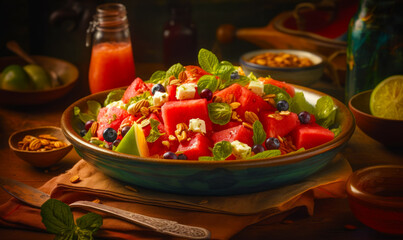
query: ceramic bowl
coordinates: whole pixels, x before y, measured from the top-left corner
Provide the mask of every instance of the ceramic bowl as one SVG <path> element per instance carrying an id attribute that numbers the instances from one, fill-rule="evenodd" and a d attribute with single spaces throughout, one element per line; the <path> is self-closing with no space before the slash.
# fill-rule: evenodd
<path id="1" fill-rule="evenodd" d="M 15 132 L 10 136 L 9 141 L 9 146 L 14 152 L 18 157 L 36 167 L 45 168 L 53 165 L 58 162 L 72 150 L 73 145 L 67 141 L 60 127 L 47 126 L 43 126 L 45 127 L 40 127 L 22 130 Z M 41 152 L 24 150 L 20 150 L 18 147 L 18 143 L 27 135 L 35 136 L 36 137 L 43 134 L 49 134 L 55 137 L 61 141 L 67 144 L 67 146 L 51 150 Z"/>
<path id="2" fill-rule="evenodd" d="M 357 170 L 352 174 L 347 182 L 347 191 L 350 207 L 356 218 L 366 225 L 380 232 L 391 234 L 403 234 L 403 165 L 379 165 Z"/>
<path id="3" fill-rule="evenodd" d="M 403 146 L 403 141 L 401 140 L 403 135 L 403 120 L 395 120 L 376 117 L 371 114 L 369 106 L 370 98 L 372 90 L 368 90 L 357 94 L 353 96 L 350 100 L 348 105 L 355 117 L 357 126 L 366 134 L 370 137 L 383 144 L 389 146 Z"/>
<path id="4" fill-rule="evenodd" d="M 39 64 L 47 69 L 53 70 L 59 77 L 63 84 L 59 86 L 50 89 L 42 90 L 16 91 L 6 90 L 0 88 L 0 105 L 33 105 L 47 103 L 66 95 L 74 86 L 78 78 L 78 70 L 76 66 L 66 61 L 52 57 L 42 56 L 31 56 Z M 16 56 L 9 57 L 0 57 L 0 73 L 7 65 L 16 64 L 23 66 L 27 64 L 25 61 Z"/>
<path id="5" fill-rule="evenodd" d="M 305 86 L 309 86 L 319 80 L 323 74 L 324 68 L 324 59 L 320 55 L 310 52 L 301 50 L 283 49 L 263 49 L 249 52 L 241 56 L 239 61 L 246 75 L 250 74 L 252 72 L 255 76 L 260 77 L 267 77 L 269 76 L 276 80 L 285 81 L 289 83 Z M 248 61 L 255 56 L 259 55 L 264 53 L 273 53 L 277 54 L 282 53 L 287 53 L 295 55 L 299 57 L 307 57 L 312 61 L 313 65 L 306 67 L 270 67 L 257 64 Z"/>
<path id="6" fill-rule="evenodd" d="M 84 112 L 88 110 L 87 101 L 92 100 L 103 102 L 107 95 L 108 91 L 98 93 L 82 98 L 71 105 L 64 111 L 61 121 L 61 126 L 66 137 L 74 146 L 77 152 L 82 158 L 95 166 L 102 172 L 114 178 L 130 184 L 159 191 L 191 195 L 229 195 L 256 192 L 271 189 L 289 184 L 295 183 L 318 171 L 328 164 L 345 145 L 354 132 L 355 124 L 352 114 L 344 104 L 337 100 L 333 99 L 338 109 L 337 122 L 343 130 L 336 138 L 325 144 L 298 153 L 274 157 L 269 159 L 218 161 L 200 161 L 172 160 L 140 157 L 132 155 L 120 153 L 96 146 L 87 142 L 80 136 L 79 132 L 83 125 L 74 115 L 74 107 L 78 107 Z M 307 100 L 312 103 L 326 94 L 303 87 L 294 85 L 296 91 L 303 91 Z"/>

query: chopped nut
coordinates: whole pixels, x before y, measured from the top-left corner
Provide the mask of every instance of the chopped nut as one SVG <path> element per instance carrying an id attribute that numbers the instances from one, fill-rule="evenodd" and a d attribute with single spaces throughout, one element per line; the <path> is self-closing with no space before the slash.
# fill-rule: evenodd
<path id="1" fill-rule="evenodd" d="M 30 142 L 29 146 L 29 150 L 34 151 L 38 150 L 41 146 L 41 141 L 39 139 L 35 139 L 31 142 Z"/>
<path id="2" fill-rule="evenodd" d="M 61 141 L 55 141 L 53 145 L 56 147 L 54 148 L 60 148 L 65 146 L 65 144 Z"/>
<path id="3" fill-rule="evenodd" d="M 50 144 L 50 141 L 49 140 L 40 138 L 39 140 L 40 140 L 42 146 L 46 146 Z"/>
<path id="4" fill-rule="evenodd" d="M 97 136 L 98 124 L 98 122 L 94 121 L 91 126 L 89 130 L 91 134 L 91 136 Z"/>
<path id="5" fill-rule="evenodd" d="M 280 111 L 279 114 L 284 116 L 285 115 L 290 115 L 290 112 L 288 111 Z"/>
<path id="6" fill-rule="evenodd" d="M 242 122 L 242 125 L 249 129 L 253 130 L 253 126 L 250 124 L 246 122 Z"/>
<path id="7" fill-rule="evenodd" d="M 148 116 L 150 112 L 148 108 L 146 107 L 141 107 L 140 112 L 143 116 Z"/>
<path id="8" fill-rule="evenodd" d="M 49 134 L 44 134 L 40 135 L 37 137 L 49 140 L 53 140 L 54 141 L 59 140 L 57 138 Z"/>
<path id="9" fill-rule="evenodd" d="M 96 203 L 100 203 L 102 201 L 99 199 L 95 199 L 91 202 Z"/>
<path id="10" fill-rule="evenodd" d="M 226 101 L 229 105 L 230 104 L 236 100 L 234 94 L 233 95 L 232 93 L 228 95 Z"/>
<path id="11" fill-rule="evenodd" d="M 237 109 L 241 104 L 238 102 L 234 102 L 230 103 L 230 105 L 232 109 L 233 110 Z"/>
<path id="12" fill-rule="evenodd" d="M 70 180 L 71 183 L 79 183 L 77 182 L 81 181 L 80 177 L 77 175 L 75 175 L 71 177 Z"/>
<path id="13" fill-rule="evenodd" d="M 217 96 L 213 96 L 212 101 L 212 102 L 219 103 L 223 102 L 223 99 L 221 97 Z"/>
<path id="14" fill-rule="evenodd" d="M 145 119 L 138 125 L 142 128 L 143 128 L 149 125 L 150 123 L 150 119 Z"/>
<path id="15" fill-rule="evenodd" d="M 259 120 L 258 116 L 253 112 L 249 111 L 246 111 L 244 115 L 245 119 L 248 123 L 253 124 L 254 122 Z"/>
<path id="16" fill-rule="evenodd" d="M 169 134 L 168 139 L 172 141 L 176 140 L 176 137 L 172 135 L 170 135 Z"/>
<path id="17" fill-rule="evenodd" d="M 141 100 L 129 106 L 127 110 L 129 113 L 134 115 L 140 112 L 140 109 L 143 107 L 147 107 L 149 106 L 149 102 L 147 100 L 143 99 L 141 99 Z"/>
<path id="18" fill-rule="evenodd" d="M 182 81 L 186 81 L 187 79 L 187 75 L 185 71 L 183 71 L 179 73 L 178 78 L 178 79 Z"/>
<path id="19" fill-rule="evenodd" d="M 180 85 L 182 82 L 182 80 L 178 79 L 174 79 L 170 81 L 169 84 L 172 85 Z"/>
<path id="20" fill-rule="evenodd" d="M 170 142 L 165 140 L 161 142 L 162 144 L 168 148 L 170 147 Z"/>

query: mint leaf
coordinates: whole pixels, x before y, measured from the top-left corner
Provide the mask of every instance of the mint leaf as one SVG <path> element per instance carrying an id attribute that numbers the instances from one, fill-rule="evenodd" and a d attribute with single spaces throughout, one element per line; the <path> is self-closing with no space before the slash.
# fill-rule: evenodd
<path id="1" fill-rule="evenodd" d="M 74 115 L 79 118 L 81 122 L 85 123 L 90 120 L 95 120 L 97 119 L 95 115 L 88 113 L 82 113 L 79 107 L 75 106 L 73 112 L 74 110 Z"/>
<path id="2" fill-rule="evenodd" d="M 61 201 L 54 199 L 48 199 L 41 207 L 41 211 L 42 221 L 45 226 L 47 231 L 54 234 L 58 236 L 70 236 L 74 235 L 75 229 L 74 218 L 69 206 Z"/>
<path id="3" fill-rule="evenodd" d="M 220 141 L 215 144 L 213 148 L 213 153 L 214 159 L 219 160 L 224 160 L 232 154 L 232 147 L 230 142 L 226 141 Z"/>
<path id="4" fill-rule="evenodd" d="M 200 94 L 202 90 L 206 89 L 206 88 L 212 91 L 212 92 L 216 91 L 219 85 L 219 82 L 214 75 L 204 75 L 198 80 L 197 85 L 198 93 Z"/>
<path id="5" fill-rule="evenodd" d="M 275 101 L 277 102 L 280 100 L 285 100 L 290 103 L 291 99 L 290 95 L 283 89 L 279 87 L 275 86 L 271 84 L 265 84 L 264 87 L 264 91 L 265 95 L 271 94 L 275 94 L 276 96 Z"/>
<path id="6" fill-rule="evenodd" d="M 317 123 L 322 126 L 326 128 L 329 128 L 334 122 L 336 115 L 336 109 L 334 105 L 334 103 L 331 97 L 329 96 L 322 96 L 322 97 L 318 99 L 316 104 L 315 106 L 314 113 L 316 120 Z"/>
<path id="7" fill-rule="evenodd" d="M 167 74 L 166 71 L 163 71 L 159 70 L 155 72 L 154 72 L 151 76 L 149 80 L 146 82 L 155 83 L 159 83 L 160 81 L 165 79 Z"/>
<path id="8" fill-rule="evenodd" d="M 88 111 L 88 113 L 94 115 L 96 120 L 96 116 L 98 115 L 99 111 L 101 108 L 102 107 L 100 103 L 96 101 L 92 100 L 88 100 L 90 101 L 87 101 Z"/>
<path id="9" fill-rule="evenodd" d="M 114 90 L 109 93 L 108 93 L 107 97 L 104 102 L 104 106 L 106 106 L 113 102 L 121 100 L 124 94 L 125 90 L 120 89 L 118 90 Z"/>
<path id="10" fill-rule="evenodd" d="M 289 102 L 290 105 L 289 109 L 290 111 L 298 114 L 299 113 L 303 111 L 306 111 L 312 114 L 314 113 L 314 107 L 309 103 L 306 100 L 303 92 L 296 92 L 291 102 Z"/>
<path id="11" fill-rule="evenodd" d="M 341 126 L 338 126 L 340 127 L 329 129 L 334 133 L 334 137 L 338 136 L 341 132 L 342 128 L 341 130 Z"/>
<path id="12" fill-rule="evenodd" d="M 151 129 L 149 134 L 146 138 L 146 141 L 151 143 L 156 141 L 161 136 L 165 134 L 166 133 L 160 133 L 158 127 L 160 123 L 159 121 L 154 119 L 150 118 L 150 123 Z"/>
<path id="13" fill-rule="evenodd" d="M 244 86 L 248 84 L 249 84 L 250 80 L 247 76 L 243 76 L 241 75 L 239 79 L 231 79 L 228 81 L 222 83 L 219 88 L 221 90 L 228 87 L 233 84 L 236 83 L 240 84 L 240 85 Z"/>
<path id="14" fill-rule="evenodd" d="M 166 75 L 165 77 L 168 78 L 172 76 L 173 76 L 177 78 L 180 72 L 184 71 L 186 69 L 179 63 L 173 65 L 167 70 Z"/>
<path id="15" fill-rule="evenodd" d="M 209 117 L 212 122 L 216 124 L 223 125 L 227 124 L 231 119 L 232 111 L 232 109 L 230 105 L 226 103 L 211 103 L 209 104 L 208 105 L 208 109 Z"/>
<path id="16" fill-rule="evenodd" d="M 274 150 L 268 150 L 258 153 L 253 156 L 247 158 L 247 160 L 254 159 L 261 159 L 273 157 L 281 155 L 281 151 L 276 149 Z"/>
<path id="17" fill-rule="evenodd" d="M 201 156 L 197 159 L 200 161 L 215 161 L 218 159 L 213 158 L 215 157 L 207 156 Z"/>
<path id="18" fill-rule="evenodd" d="M 225 82 L 231 80 L 231 73 L 235 71 L 235 67 L 230 63 L 225 61 L 221 61 L 223 62 L 219 63 L 216 69 L 216 75 L 220 78 L 222 82 Z"/>
<path id="19" fill-rule="evenodd" d="M 266 139 L 266 132 L 264 130 L 262 123 L 258 120 L 253 123 L 253 136 L 252 138 L 255 145 L 258 145 L 263 144 Z"/>
<path id="20" fill-rule="evenodd" d="M 95 213 L 90 213 L 86 214 L 76 220 L 78 228 L 77 231 L 78 239 L 88 239 L 92 240 L 93 238 L 93 233 L 95 233 L 103 224 L 103 220 L 101 216 Z"/>
<path id="21" fill-rule="evenodd" d="M 215 74 L 216 73 L 216 69 L 219 62 L 217 57 L 210 51 L 203 48 L 201 49 L 200 50 L 198 56 L 198 61 L 201 68 L 206 71 L 210 73 Z"/>

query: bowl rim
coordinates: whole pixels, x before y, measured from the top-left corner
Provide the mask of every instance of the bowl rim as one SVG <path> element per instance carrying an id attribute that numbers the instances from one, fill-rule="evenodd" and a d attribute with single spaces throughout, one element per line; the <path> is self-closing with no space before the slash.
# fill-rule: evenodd
<path id="1" fill-rule="evenodd" d="M 403 120 L 393 119 L 383 118 L 375 116 L 371 114 L 365 112 L 356 107 L 353 103 L 356 99 L 364 95 L 372 93 L 373 89 L 370 89 L 356 94 L 351 97 L 348 103 L 348 108 L 349 106 L 350 110 L 354 111 L 366 117 L 367 118 L 371 118 L 383 121 L 392 122 L 397 122 L 395 123 L 402 122 L 403 122 Z"/>
<path id="2" fill-rule="evenodd" d="M 69 65 L 74 72 L 74 76 L 71 81 L 68 82 L 62 85 L 42 90 L 12 90 L 4 89 L 0 88 L 0 91 L 4 91 L 5 92 L 22 94 L 29 93 L 44 93 L 44 94 L 62 89 L 68 88 L 69 87 L 77 82 L 79 76 L 79 72 L 77 67 L 73 64 L 65 60 L 58 58 L 48 56 L 38 55 L 32 55 L 31 57 L 35 59 L 42 59 L 55 60 L 65 63 L 63 64 Z M 6 56 L 1 58 L 5 59 L 18 59 L 21 57 L 15 56 Z"/>
<path id="3" fill-rule="evenodd" d="M 60 148 L 56 148 L 51 150 L 40 152 L 36 151 L 32 151 L 22 150 L 15 147 L 12 143 L 12 141 L 16 135 L 21 133 L 30 131 L 34 130 L 49 129 L 54 129 L 63 133 L 62 129 L 60 127 L 52 126 L 39 126 L 41 127 L 36 127 L 28 128 L 16 131 L 11 134 L 8 140 L 9 148 L 16 152 L 34 154 L 44 154 L 52 152 L 54 152 L 67 149 L 68 148 L 72 148 L 73 146 L 74 145 L 70 142 L 68 140 L 64 135 L 65 139 L 63 139 L 67 144 L 68 145 Z"/>
<path id="4" fill-rule="evenodd" d="M 351 197 L 356 198 L 364 202 L 374 205 L 378 205 L 387 207 L 391 207 L 403 209 L 403 203 L 399 200 L 395 200 L 370 193 L 357 188 L 354 183 L 359 179 L 360 175 L 364 175 L 367 173 L 377 169 L 394 169 L 398 168 L 403 170 L 403 165 L 389 164 L 391 165 L 378 165 L 367 167 L 354 171 L 349 177 L 346 183 L 346 190 L 347 194 Z"/>
<path id="5" fill-rule="evenodd" d="M 262 166 L 262 162 L 265 162 L 264 166 L 276 166 L 299 162 L 309 158 L 323 153 L 335 148 L 343 146 L 351 137 L 355 129 L 355 120 L 350 110 L 340 101 L 331 96 L 313 89 L 297 85 L 291 84 L 299 90 L 307 91 L 320 96 L 330 96 L 339 110 L 344 112 L 346 116 L 343 121 L 345 126 L 337 137 L 326 143 L 316 147 L 296 153 L 285 155 L 280 155 L 275 157 L 259 159 L 222 161 L 200 161 L 178 160 L 173 160 L 145 157 L 141 157 L 133 155 L 115 152 L 111 150 L 98 147 L 85 141 L 72 127 L 70 119 L 73 117 L 73 110 L 79 103 L 87 101 L 95 97 L 93 96 L 105 94 L 113 89 L 89 95 L 74 102 L 63 112 L 61 120 L 61 128 L 67 139 L 74 145 L 77 144 L 86 146 L 86 150 L 95 153 L 100 152 L 112 158 L 116 161 L 122 162 L 128 160 L 149 163 L 154 163 L 171 165 L 202 166 L 209 167 L 207 166 L 222 167 L 230 165 L 234 167 L 254 166 L 257 165 Z"/>
<path id="6" fill-rule="evenodd" d="M 302 71 L 318 69 L 323 67 L 325 63 L 325 59 L 322 55 L 308 51 L 304 50 L 294 49 L 261 49 L 259 50 L 251 51 L 243 54 L 239 59 L 241 65 L 243 65 L 260 70 L 284 71 L 291 72 L 298 72 Z M 311 66 L 303 67 L 273 67 L 265 66 L 253 63 L 250 62 L 246 60 L 246 56 L 248 55 L 252 55 L 254 56 L 260 54 L 265 53 L 268 52 L 278 53 L 283 52 L 292 52 L 307 53 L 315 56 L 319 58 L 320 62 Z"/>

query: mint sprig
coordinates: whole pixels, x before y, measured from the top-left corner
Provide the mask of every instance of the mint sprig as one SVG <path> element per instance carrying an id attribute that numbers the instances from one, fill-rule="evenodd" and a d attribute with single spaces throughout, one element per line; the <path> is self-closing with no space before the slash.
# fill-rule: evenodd
<path id="1" fill-rule="evenodd" d="M 159 127 L 160 122 L 157 120 L 150 118 L 150 123 L 151 129 L 149 134 L 146 138 L 146 141 L 151 143 L 156 141 L 161 136 L 165 134 L 166 133 L 163 133 L 159 132 L 158 125 Z"/>
<path id="2" fill-rule="evenodd" d="M 202 90 L 207 89 L 211 90 L 213 92 L 217 90 L 219 86 L 219 80 L 217 80 L 215 76 L 211 75 L 204 75 L 198 80 L 197 85 L 198 93 L 200 94 Z"/>
<path id="3" fill-rule="evenodd" d="M 217 57 L 210 51 L 203 48 L 199 50 L 198 57 L 198 61 L 201 68 L 206 71 L 212 74 L 215 74 L 216 72 L 217 65 L 219 64 L 219 61 Z"/>
<path id="4" fill-rule="evenodd" d="M 74 218 L 70 208 L 67 204 L 55 199 L 48 199 L 41 207 L 41 211 L 42 221 L 45 226 L 47 231 L 56 235 L 56 239 L 72 239 L 93 240 L 93 234 L 102 226 L 103 222 L 102 217 L 95 213 L 89 213 L 81 217 L 76 220 L 77 224 L 74 223 Z"/>
<path id="5" fill-rule="evenodd" d="M 226 103 L 218 103 L 212 102 L 214 103 L 210 103 L 207 105 L 208 109 L 209 117 L 212 122 L 216 124 L 223 125 L 227 124 L 231 119 L 232 111 L 232 109 L 230 105 Z"/>
<path id="6" fill-rule="evenodd" d="M 260 145 L 264 143 L 266 139 L 266 133 L 261 122 L 258 120 L 253 123 L 253 136 L 252 138 L 255 145 Z"/>
<path id="7" fill-rule="evenodd" d="M 207 156 L 203 156 L 198 159 L 200 161 L 220 161 L 224 160 L 229 157 L 232 153 L 232 147 L 230 142 L 226 141 L 222 141 L 215 143 L 215 144 L 212 151 L 213 155 L 213 157 Z"/>

